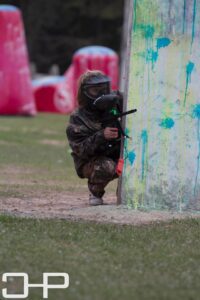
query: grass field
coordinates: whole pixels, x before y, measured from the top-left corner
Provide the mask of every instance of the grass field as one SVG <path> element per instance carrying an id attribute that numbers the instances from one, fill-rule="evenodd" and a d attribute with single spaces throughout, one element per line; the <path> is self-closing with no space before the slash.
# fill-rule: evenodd
<path id="1" fill-rule="evenodd" d="M 59 187 L 67 189 L 76 188 L 76 184 L 82 186 L 83 185 L 74 172 L 73 164 L 65 133 L 66 125 L 68 121 L 68 117 L 64 116 L 52 115 L 39 115 L 34 118 L 6 117 L 1 117 L 0 122 L 0 145 L 1 149 L 0 158 L 0 164 L 2 169 L 13 169 L 13 173 L 20 169 L 22 171 L 18 173 L 18 179 L 23 179 L 27 177 L 27 172 L 30 171 L 33 182 L 35 179 L 38 187 L 42 189 L 42 185 L 48 180 L 53 182 L 53 187 L 59 182 Z"/>
<path id="2" fill-rule="evenodd" d="M 0 166 L 2 171 L 0 185 L 0 192 L 7 196 L 19 195 L 23 198 L 23 191 L 26 193 L 27 188 L 35 189 L 44 193 L 48 190 L 73 191 L 86 192 L 87 181 L 79 179 L 75 172 L 73 163 L 65 132 L 68 121 L 68 116 L 48 114 L 39 114 L 36 118 L 4 117 L 0 117 Z M 116 183 L 110 185 L 109 189 L 113 192 Z"/>
<path id="3" fill-rule="evenodd" d="M 11 272 L 25 272 L 29 274 L 31 283 L 41 283 L 42 272 L 68 272 L 70 277 L 70 287 L 66 290 L 50 291 L 49 299 L 69 300 L 107 300 L 130 299 L 144 300 L 148 299 L 197 300 L 200 294 L 200 220 L 191 219 L 160 224 L 156 223 L 146 226 L 128 226 L 101 224 L 85 222 L 74 222 L 56 219 L 46 220 L 19 218 L 10 216 L 0 215 L 0 273 Z M 35 118 L 18 118 L 4 117 L 0 119 L 0 165 L 1 169 L 0 182 L 0 199 L 9 199 L 14 200 L 21 198 L 26 201 L 35 194 L 40 195 L 59 194 L 65 191 L 72 192 L 87 193 L 86 181 L 78 179 L 73 168 L 73 164 L 67 142 L 65 138 L 66 117 L 54 115 L 40 115 Z M 34 300 L 42 299 L 42 289 L 31 289 L 29 299 Z M 9 284 L 10 292 L 19 291 L 20 284 L 12 280 Z M 109 187 L 109 191 L 114 191 L 115 183 Z"/>
<path id="4" fill-rule="evenodd" d="M 199 299 L 200 289 L 199 283 L 200 275 L 200 247 L 199 230 L 200 222 L 195 220 L 174 222 L 169 224 L 155 225 L 138 227 L 126 226 L 100 225 L 92 223 L 77 223 L 67 222 L 63 220 L 46 221 L 19 219 L 8 217 L 0 217 L 0 268 L 1 272 L 11 271 L 26 272 L 30 275 L 30 282 L 40 282 L 42 272 L 68 272 L 70 277 L 70 285 L 67 291 L 50 291 L 49 299 L 89 300 L 120 299 L 128 300 L 135 299 L 152 299 L 156 300 L 169 299 L 195 300 Z M 42 289 L 31 289 L 29 300 L 41 300 Z M 14 281 L 10 286 L 10 290 L 17 290 Z"/>

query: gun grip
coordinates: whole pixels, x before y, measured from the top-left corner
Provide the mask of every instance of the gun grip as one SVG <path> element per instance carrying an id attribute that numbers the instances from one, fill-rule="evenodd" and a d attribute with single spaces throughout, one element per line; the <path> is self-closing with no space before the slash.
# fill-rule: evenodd
<path id="1" fill-rule="evenodd" d="M 118 161 L 116 168 L 116 172 L 119 176 L 122 175 L 124 163 L 124 159 L 120 158 Z"/>

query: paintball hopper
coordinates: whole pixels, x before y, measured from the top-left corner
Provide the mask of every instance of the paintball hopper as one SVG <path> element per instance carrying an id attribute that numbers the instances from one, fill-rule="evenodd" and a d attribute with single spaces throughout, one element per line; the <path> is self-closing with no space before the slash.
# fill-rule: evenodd
<path id="1" fill-rule="evenodd" d="M 94 99 L 93 105 L 97 110 L 104 111 L 112 109 L 118 104 L 119 104 L 120 96 L 114 92 L 106 95 L 103 95 L 99 97 L 95 100 Z"/>

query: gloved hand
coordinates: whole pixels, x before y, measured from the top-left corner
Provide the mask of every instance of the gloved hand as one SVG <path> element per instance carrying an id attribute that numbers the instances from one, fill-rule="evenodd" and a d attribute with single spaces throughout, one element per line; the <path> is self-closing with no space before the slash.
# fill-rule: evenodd
<path id="1" fill-rule="evenodd" d="M 118 138 L 118 128 L 110 127 L 106 127 L 104 130 L 104 135 L 105 139 L 109 140 Z"/>

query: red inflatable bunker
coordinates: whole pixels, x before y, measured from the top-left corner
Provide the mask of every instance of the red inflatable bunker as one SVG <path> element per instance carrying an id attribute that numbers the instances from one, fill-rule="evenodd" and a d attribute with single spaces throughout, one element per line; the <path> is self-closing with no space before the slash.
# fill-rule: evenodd
<path id="1" fill-rule="evenodd" d="M 20 11 L 16 7 L 9 5 L 0 5 L 0 96 L 0 115 L 14 115 L 18 114 L 27 115 L 34 115 L 36 112 L 35 104 L 33 96 L 31 80 L 28 59 L 27 50 L 25 41 L 24 30 Z"/>
<path id="2" fill-rule="evenodd" d="M 35 80 L 33 83 L 34 88 L 34 94 L 36 102 L 37 110 L 42 112 L 61 113 L 69 113 L 73 111 L 77 104 L 76 100 L 77 90 L 77 83 L 80 76 L 81 75 L 88 70 L 100 70 L 110 77 L 112 82 L 112 89 L 118 89 L 118 55 L 112 50 L 108 48 L 99 46 L 93 46 L 89 47 L 85 47 L 74 53 L 72 65 L 68 69 L 64 75 L 64 77 L 59 76 L 55 77 L 49 77 L 42 79 Z"/>
<path id="3" fill-rule="evenodd" d="M 88 46 L 90 47 L 86 47 L 79 49 L 81 50 L 76 51 L 73 57 L 74 73 L 74 79 L 75 89 L 77 89 L 77 82 L 81 74 L 82 74 L 88 70 L 99 70 L 101 71 L 111 78 L 112 85 L 112 89 L 115 90 L 118 88 L 118 83 L 119 71 L 118 66 L 119 62 L 118 55 L 111 49 L 106 47 L 100 46 Z"/>
<path id="4" fill-rule="evenodd" d="M 52 76 L 41 79 L 33 80 L 33 86 L 36 104 L 37 110 L 41 112 L 58 113 L 67 114 L 73 111 L 75 107 L 75 98 L 73 92 L 73 65 L 68 70 L 67 74 L 65 74 L 65 77 L 59 76 Z"/>

